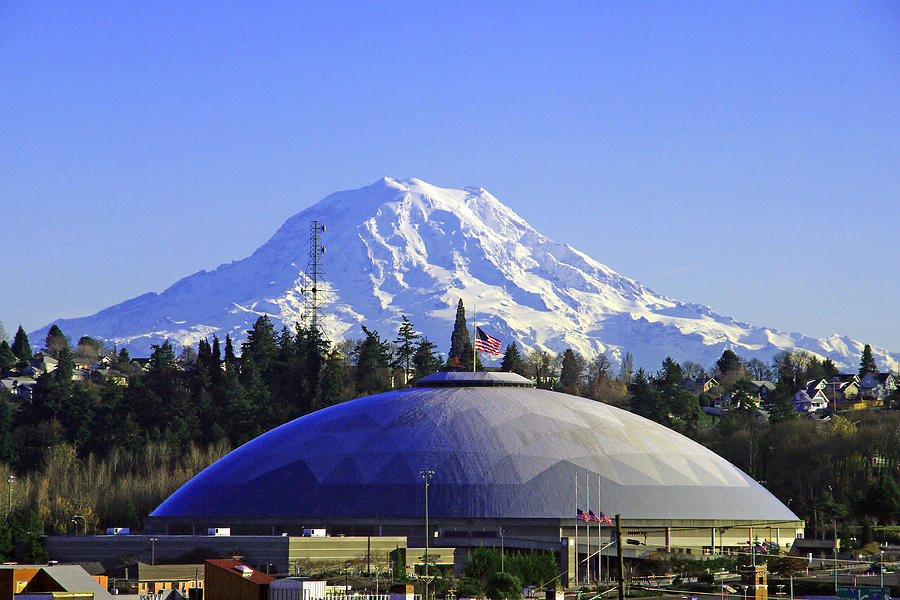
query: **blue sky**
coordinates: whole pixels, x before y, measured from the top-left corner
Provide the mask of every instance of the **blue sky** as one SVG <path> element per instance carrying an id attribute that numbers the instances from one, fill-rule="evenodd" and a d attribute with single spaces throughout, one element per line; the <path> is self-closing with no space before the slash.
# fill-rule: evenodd
<path id="1" fill-rule="evenodd" d="M 900 5 L 895 2 L 453 2 L 330 3 L 122 2 L 47 3 L 0 0 L 0 193 L 6 245 L 1 267 L 0 319 L 11 334 L 20 322 L 30 331 L 59 317 L 81 316 L 148 291 L 160 291 L 184 275 L 244 257 L 267 239 L 286 218 L 336 190 L 361 187 L 383 176 L 417 177 L 442 186 L 483 186 L 546 234 L 671 297 L 711 305 L 714 310 L 751 323 L 821 336 L 837 332 L 900 351 Z"/>

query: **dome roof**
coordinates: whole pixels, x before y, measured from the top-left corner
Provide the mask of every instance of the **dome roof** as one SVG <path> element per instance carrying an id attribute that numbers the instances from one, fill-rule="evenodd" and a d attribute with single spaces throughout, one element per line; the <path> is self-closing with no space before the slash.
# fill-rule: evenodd
<path id="1" fill-rule="evenodd" d="M 437 377 L 432 387 L 417 387 L 365 397 L 312 413 L 283 425 L 234 450 L 186 483 L 154 511 L 150 517 L 206 518 L 213 517 L 418 518 L 424 514 L 422 470 L 433 470 L 428 507 L 433 518 L 573 518 L 576 480 L 579 507 L 635 519 L 704 519 L 799 520 L 790 510 L 745 473 L 697 443 L 654 422 L 615 407 L 571 395 L 516 386 L 520 379 L 479 375 L 462 387 L 463 374 Z M 602 502 L 597 503 L 598 481 Z"/>

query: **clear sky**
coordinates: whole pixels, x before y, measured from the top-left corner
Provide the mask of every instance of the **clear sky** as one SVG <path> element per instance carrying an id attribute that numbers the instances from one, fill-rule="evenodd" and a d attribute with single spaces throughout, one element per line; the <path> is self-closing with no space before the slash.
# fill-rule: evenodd
<path id="1" fill-rule="evenodd" d="M 5 245 L 0 268 L 0 317 L 10 335 L 21 322 L 29 331 L 60 317 L 81 316 L 148 291 L 159 291 L 190 273 L 244 257 L 265 241 L 285 219 L 334 191 L 367 185 L 382 177 L 417 177 L 441 186 L 483 186 L 549 237 L 565 242 L 660 292 L 759 325 L 822 336 L 837 332 L 900 351 L 900 4 L 894 1 L 822 2 L 247 2 L 53 2 L 0 0 L 0 201 Z"/>

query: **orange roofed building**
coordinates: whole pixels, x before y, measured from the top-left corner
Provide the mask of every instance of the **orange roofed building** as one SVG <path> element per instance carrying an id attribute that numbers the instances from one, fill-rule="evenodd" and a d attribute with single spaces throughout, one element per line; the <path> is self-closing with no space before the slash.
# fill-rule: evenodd
<path id="1" fill-rule="evenodd" d="M 209 600 L 266 600 L 268 596 L 269 585 L 274 578 L 235 559 L 207 559 L 205 563 L 204 575 L 205 597 Z"/>

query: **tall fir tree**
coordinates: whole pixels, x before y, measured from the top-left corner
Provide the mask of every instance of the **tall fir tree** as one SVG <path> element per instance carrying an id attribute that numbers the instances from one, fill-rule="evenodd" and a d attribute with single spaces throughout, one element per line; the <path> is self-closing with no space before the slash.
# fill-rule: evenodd
<path id="1" fill-rule="evenodd" d="M 562 357 L 559 383 L 562 391 L 569 394 L 578 395 L 580 385 L 582 378 L 581 368 L 579 362 L 576 358 L 575 353 L 570 349 L 566 349 Z"/>
<path id="2" fill-rule="evenodd" d="M 20 325 L 15 335 L 11 348 L 12 351 L 19 360 L 20 364 L 27 363 L 32 357 L 33 353 L 26 333 L 21 325 Z"/>
<path id="3" fill-rule="evenodd" d="M 861 355 L 859 373 L 859 378 L 863 377 L 867 373 L 879 374 L 879 372 L 869 344 L 865 344 L 864 348 Z"/>
<path id="4" fill-rule="evenodd" d="M 57 360 L 58 360 L 57 366 L 53 373 L 56 380 L 62 385 L 68 386 L 71 383 L 75 366 L 73 353 L 69 350 L 68 346 L 64 346 L 59 351 Z"/>
<path id="5" fill-rule="evenodd" d="M 413 374 L 413 369 L 412 360 L 417 350 L 416 341 L 420 336 L 414 329 L 412 324 L 405 315 L 402 315 L 402 320 L 398 331 L 397 338 L 393 341 L 396 346 L 395 361 L 395 367 L 403 369 L 406 381 L 410 380 Z"/>
<path id="6" fill-rule="evenodd" d="M 451 336 L 450 351 L 448 355 L 447 367 L 454 370 L 471 371 L 473 370 L 474 353 L 467 326 L 464 304 L 461 298 L 458 303 L 454 326 Z"/>
<path id="7" fill-rule="evenodd" d="M 229 369 L 233 370 L 236 363 L 236 357 L 234 351 L 233 343 L 231 339 L 229 334 L 226 334 L 225 342 L 224 357 L 225 370 Z"/>

